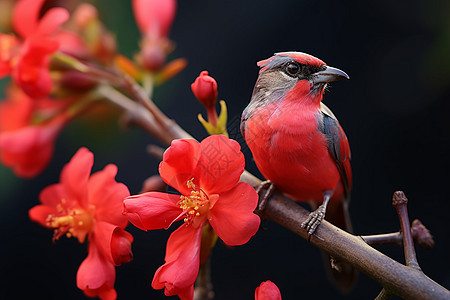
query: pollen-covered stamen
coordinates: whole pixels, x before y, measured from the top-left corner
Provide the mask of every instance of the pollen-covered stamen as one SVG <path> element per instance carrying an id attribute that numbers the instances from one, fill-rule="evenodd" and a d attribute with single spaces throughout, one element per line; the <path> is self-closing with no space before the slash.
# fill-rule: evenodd
<path id="1" fill-rule="evenodd" d="M 5 34 L 1 36 L 0 37 L 0 61 L 8 61 L 11 59 L 12 55 L 12 49 L 15 45 L 16 43 L 16 39 L 14 36 Z"/>
<path id="2" fill-rule="evenodd" d="M 69 208 L 65 207 L 66 202 L 65 199 L 62 199 L 61 203 L 57 205 L 57 214 L 48 214 L 46 221 L 47 226 L 55 229 L 54 232 L 53 240 L 58 240 L 61 236 L 65 235 L 69 238 L 73 236 L 77 238 L 80 243 L 84 242 L 87 234 L 89 233 L 93 226 L 94 221 L 92 212 L 87 212 L 86 210 L 79 208 Z"/>
<path id="3" fill-rule="evenodd" d="M 189 196 L 181 195 L 180 200 L 177 204 L 178 204 L 185 214 L 184 222 L 187 224 L 191 224 L 193 222 L 195 217 L 200 217 L 205 210 L 208 206 L 209 200 L 207 195 L 201 188 L 197 188 L 193 181 L 195 179 L 193 178 L 187 181 L 187 186 L 191 191 Z"/>

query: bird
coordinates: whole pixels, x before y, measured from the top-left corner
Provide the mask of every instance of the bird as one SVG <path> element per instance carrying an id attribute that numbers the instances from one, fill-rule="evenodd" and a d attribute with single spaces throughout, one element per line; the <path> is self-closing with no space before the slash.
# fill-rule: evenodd
<path id="1" fill-rule="evenodd" d="M 349 77 L 344 71 L 326 65 L 321 59 L 302 52 L 289 51 L 276 53 L 271 57 L 256 63 L 260 68 L 250 101 L 241 116 L 240 130 L 252 154 L 255 164 L 266 180 L 257 190 L 264 186 L 270 194 L 275 188 L 295 201 L 309 203 L 313 210 L 307 219 L 301 225 L 308 233 L 309 237 L 314 234 L 324 217 L 333 224 L 347 231 L 352 232 L 348 209 L 352 179 L 350 160 L 351 156 L 349 143 L 346 135 L 334 114 L 322 101 L 328 83 Z M 345 264 L 339 273 L 332 259 L 324 253 L 324 257 L 328 262 L 329 274 L 340 289 L 345 292 L 350 290 L 355 280 L 355 271 L 350 266 Z M 261 204 L 267 199 L 261 199 Z"/>

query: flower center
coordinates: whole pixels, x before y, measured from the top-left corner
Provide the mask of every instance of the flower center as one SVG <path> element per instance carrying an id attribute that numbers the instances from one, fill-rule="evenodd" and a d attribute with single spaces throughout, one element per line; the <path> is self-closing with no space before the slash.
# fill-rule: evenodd
<path id="1" fill-rule="evenodd" d="M 93 213 L 94 207 L 90 207 L 89 212 L 81 208 L 68 208 L 66 204 L 66 200 L 62 199 L 60 204 L 57 205 L 57 214 L 48 214 L 46 221 L 46 225 L 51 228 L 55 228 L 54 233 L 53 240 L 58 240 L 61 236 L 65 235 L 70 238 L 72 236 L 77 238 L 81 244 L 83 243 L 87 235 L 93 227 L 94 222 Z"/>
<path id="2" fill-rule="evenodd" d="M 195 227 L 204 218 L 195 218 L 201 216 L 205 214 L 209 207 L 209 200 L 207 195 L 201 188 L 197 188 L 193 181 L 195 179 L 193 178 L 187 181 L 187 186 L 191 191 L 189 196 L 181 195 L 180 197 L 180 201 L 177 203 L 180 207 L 184 211 L 185 215 L 184 221 L 187 225 L 193 223 Z"/>

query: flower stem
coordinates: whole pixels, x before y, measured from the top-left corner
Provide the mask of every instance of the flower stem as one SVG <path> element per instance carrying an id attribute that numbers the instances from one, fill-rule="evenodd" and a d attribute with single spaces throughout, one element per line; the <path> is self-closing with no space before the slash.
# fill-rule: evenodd
<path id="1" fill-rule="evenodd" d="M 392 294 L 387 291 L 387 290 L 383 288 L 375 299 L 376 300 L 387 300 L 391 298 L 392 296 Z"/>
<path id="2" fill-rule="evenodd" d="M 194 293 L 194 300 L 209 300 L 214 299 L 214 295 L 213 286 L 211 280 L 211 255 L 200 267 L 195 286 Z"/>

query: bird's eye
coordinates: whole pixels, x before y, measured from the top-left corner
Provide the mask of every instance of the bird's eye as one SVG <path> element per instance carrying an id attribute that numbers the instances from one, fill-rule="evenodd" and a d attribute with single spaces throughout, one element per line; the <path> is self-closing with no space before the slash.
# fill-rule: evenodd
<path id="1" fill-rule="evenodd" d="M 290 62 L 286 67 L 286 73 L 291 76 L 296 76 L 300 71 L 300 66 L 296 63 Z"/>

